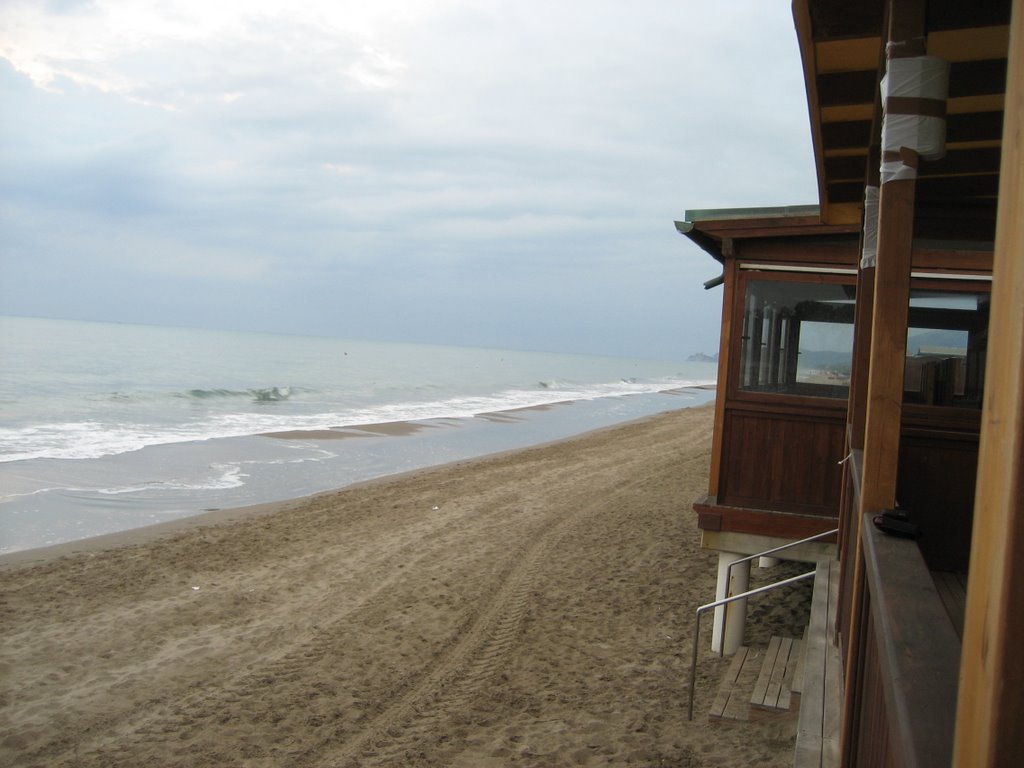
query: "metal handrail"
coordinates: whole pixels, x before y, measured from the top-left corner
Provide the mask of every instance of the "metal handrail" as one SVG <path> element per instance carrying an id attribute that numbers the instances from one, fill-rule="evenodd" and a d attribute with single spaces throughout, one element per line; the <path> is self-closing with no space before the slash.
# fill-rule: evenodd
<path id="1" fill-rule="evenodd" d="M 727 595 L 731 584 L 732 567 L 738 564 L 749 562 L 757 558 L 770 555 L 806 543 L 807 543 L 839 533 L 839 527 L 802 539 L 790 542 L 771 549 L 738 559 L 729 563 L 726 570 L 725 589 Z M 719 645 L 719 655 L 723 657 L 727 631 L 729 612 L 727 603 L 723 613 L 721 634 L 722 640 Z"/>
<path id="2" fill-rule="evenodd" d="M 763 593 L 779 587 L 802 581 L 815 576 L 817 570 L 813 570 L 806 573 L 748 591 L 737 595 L 724 598 L 701 606 L 696 609 L 691 662 L 690 669 L 688 719 L 692 722 L 693 715 L 694 693 L 698 651 L 701 612 L 727 604 L 733 601 Z"/>

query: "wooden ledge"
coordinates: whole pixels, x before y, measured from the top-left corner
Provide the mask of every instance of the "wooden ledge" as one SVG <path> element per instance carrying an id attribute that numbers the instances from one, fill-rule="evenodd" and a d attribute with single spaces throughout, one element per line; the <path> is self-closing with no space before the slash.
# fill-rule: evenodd
<path id="1" fill-rule="evenodd" d="M 956 714 L 960 643 L 918 546 L 911 540 L 898 538 L 882 533 L 867 519 L 861 526 L 870 609 L 875 629 L 875 636 L 893 754 L 897 756 L 897 764 L 911 768 L 950 765 Z"/>
<path id="2" fill-rule="evenodd" d="M 714 496 L 706 496 L 693 504 L 693 508 L 698 516 L 698 527 L 705 531 L 732 532 L 772 537 L 787 540 L 795 540 L 805 538 L 837 527 L 837 520 L 836 516 L 816 515 L 807 515 L 770 510 L 720 505 Z M 835 543 L 833 538 L 824 541 Z"/>

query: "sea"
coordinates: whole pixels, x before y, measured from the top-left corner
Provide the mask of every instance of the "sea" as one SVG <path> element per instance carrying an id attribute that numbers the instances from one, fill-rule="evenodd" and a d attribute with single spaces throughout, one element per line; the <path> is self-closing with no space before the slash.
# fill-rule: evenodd
<path id="1" fill-rule="evenodd" d="M 715 364 L 703 362 L 669 362 L 582 355 L 394 343 L 305 336 L 0 316 L 0 554 L 30 549 L 146 526 L 210 511 L 296 498 L 380 477 L 557 440 L 650 415 L 705 403 L 714 398 Z"/>

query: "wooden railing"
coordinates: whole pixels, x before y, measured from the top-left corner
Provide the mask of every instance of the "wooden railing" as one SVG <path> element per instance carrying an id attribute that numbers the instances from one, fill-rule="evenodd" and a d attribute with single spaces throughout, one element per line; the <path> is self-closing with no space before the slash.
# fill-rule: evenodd
<path id="1" fill-rule="evenodd" d="M 954 730 L 960 650 L 960 642 L 916 542 L 886 535 L 867 521 L 861 526 L 863 587 L 857 635 L 847 651 L 853 655 L 853 675 L 859 682 L 846 749 L 847 766 L 895 766 L 899 768 L 927 768 L 950 765 Z"/>

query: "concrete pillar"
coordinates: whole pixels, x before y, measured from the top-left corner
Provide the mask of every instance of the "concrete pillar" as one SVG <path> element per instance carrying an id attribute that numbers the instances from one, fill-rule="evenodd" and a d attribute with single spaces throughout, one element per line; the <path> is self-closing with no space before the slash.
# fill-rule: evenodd
<path id="1" fill-rule="evenodd" d="M 763 569 L 771 568 L 777 566 L 781 561 L 780 559 L 772 556 L 763 556 L 759 558 L 759 567 Z"/>
<path id="2" fill-rule="evenodd" d="M 747 591 L 749 587 L 750 561 L 732 567 L 731 584 L 726 585 L 726 575 L 729 564 L 744 557 L 745 555 L 723 551 L 719 553 L 716 600 Z M 747 603 L 745 598 L 728 604 L 728 622 L 727 633 L 724 639 L 724 654 L 733 655 L 742 644 L 745 626 Z M 719 652 L 723 647 L 723 627 L 726 605 L 715 608 L 712 639 L 712 651 Z"/>

